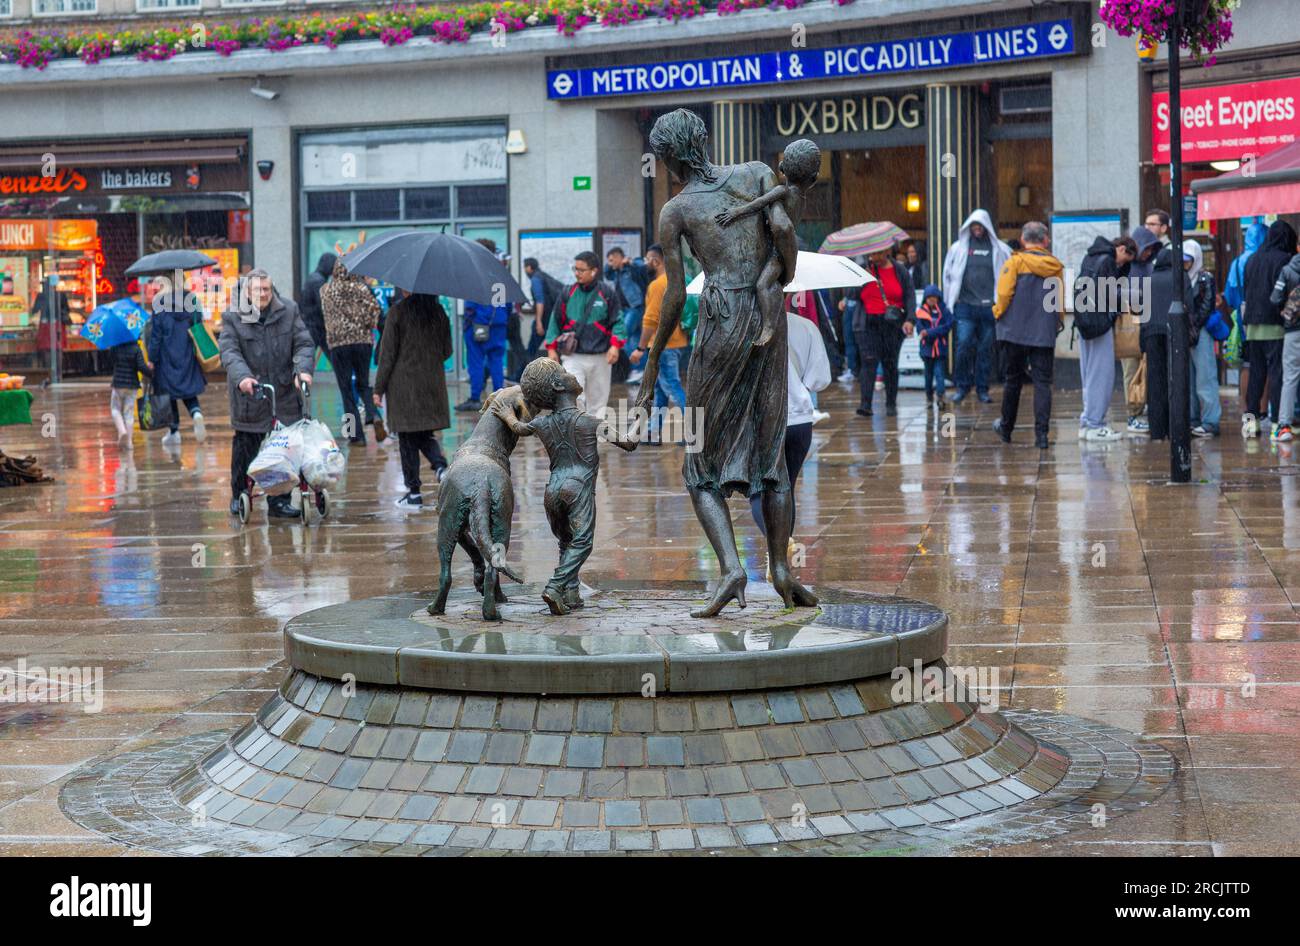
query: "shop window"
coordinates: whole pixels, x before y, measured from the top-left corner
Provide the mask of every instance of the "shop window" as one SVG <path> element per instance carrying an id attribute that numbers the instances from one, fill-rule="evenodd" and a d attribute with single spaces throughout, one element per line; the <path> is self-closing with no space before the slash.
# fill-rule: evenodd
<path id="1" fill-rule="evenodd" d="M 399 189 L 378 189 L 374 190 L 359 190 L 354 193 L 355 204 L 354 215 L 355 219 L 363 221 L 376 220 L 395 220 L 401 218 L 400 193 Z"/>
<path id="2" fill-rule="evenodd" d="M 201 6 L 201 0 L 136 0 L 137 10 L 141 12 L 160 10 L 180 9 L 197 8 Z"/>
<path id="3" fill-rule="evenodd" d="M 33 0 L 33 13 L 37 16 L 54 16 L 97 12 L 97 0 Z"/>
<path id="4" fill-rule="evenodd" d="M 450 187 L 433 187 L 431 188 L 410 188 L 405 190 L 405 219 L 411 220 L 430 219 L 440 220 L 451 218 Z"/>
<path id="5" fill-rule="evenodd" d="M 11 0 L 0 0 L 0 17 L 10 17 L 12 14 L 12 4 Z"/>
<path id="6" fill-rule="evenodd" d="M 351 221 L 351 191 L 330 191 L 328 192 L 310 192 L 306 193 L 307 217 L 309 222 Z"/>
<path id="7" fill-rule="evenodd" d="M 506 217 L 508 208 L 508 194 L 506 185 L 476 185 L 457 187 L 457 217 Z"/>

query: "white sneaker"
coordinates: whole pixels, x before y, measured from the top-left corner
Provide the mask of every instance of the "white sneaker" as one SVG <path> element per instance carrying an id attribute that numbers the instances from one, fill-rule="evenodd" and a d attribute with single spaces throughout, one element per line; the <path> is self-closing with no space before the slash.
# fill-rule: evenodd
<path id="1" fill-rule="evenodd" d="M 409 511 L 422 511 L 423 507 L 421 494 L 406 493 L 400 498 L 394 502 L 394 505 L 401 509 Z"/>
<path id="2" fill-rule="evenodd" d="M 1199 438 L 1209 438 L 1214 435 L 1202 425 L 1199 425 L 1192 428 L 1190 432 L 1191 436 Z"/>
<path id="3" fill-rule="evenodd" d="M 828 412 L 817 410 L 813 410 L 813 426 L 827 419 L 831 416 Z"/>
<path id="4" fill-rule="evenodd" d="M 170 431 L 163 436 L 161 442 L 163 446 L 179 446 L 181 442 L 181 436 L 179 431 Z"/>
<path id="5" fill-rule="evenodd" d="M 1247 413 L 1242 415 L 1241 430 L 1242 437 L 1257 437 L 1260 432 L 1260 425 L 1258 419 L 1252 413 Z"/>
<path id="6" fill-rule="evenodd" d="M 1122 438 L 1119 434 L 1107 425 L 1102 427 L 1088 429 L 1086 439 L 1090 442 L 1113 442 Z"/>
<path id="7" fill-rule="evenodd" d="M 635 385 L 640 383 L 644 374 L 644 369 L 639 369 L 631 372 L 626 379 L 625 383 L 629 385 Z"/>
<path id="8" fill-rule="evenodd" d="M 1127 425 L 1127 429 L 1130 434 L 1141 435 L 1149 435 L 1149 422 L 1144 418 L 1140 416 L 1130 418 Z"/>
<path id="9" fill-rule="evenodd" d="M 1078 439 L 1082 440 L 1087 439 L 1090 429 L 1086 427 L 1080 427 L 1078 430 Z"/>
<path id="10" fill-rule="evenodd" d="M 838 376 L 837 380 L 842 383 L 852 383 L 855 379 L 854 373 L 850 370 L 845 370 Z"/>
<path id="11" fill-rule="evenodd" d="M 204 417 L 201 412 L 195 412 L 192 416 L 194 427 L 195 440 L 200 443 L 204 442 L 206 434 Z"/>

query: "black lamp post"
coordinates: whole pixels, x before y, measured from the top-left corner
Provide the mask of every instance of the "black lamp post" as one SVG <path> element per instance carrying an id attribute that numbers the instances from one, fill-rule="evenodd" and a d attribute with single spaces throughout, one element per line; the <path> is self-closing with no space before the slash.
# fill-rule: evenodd
<path id="1" fill-rule="evenodd" d="M 1168 384 L 1170 452 L 1170 483 L 1187 483 L 1191 478 L 1189 404 L 1189 328 L 1184 300 L 1183 233 L 1181 151 L 1180 39 L 1183 29 L 1184 15 L 1190 12 L 1188 0 L 1174 0 L 1175 8 L 1168 37 L 1170 132 L 1171 251 L 1173 258 L 1170 276 L 1173 281 L 1172 302 L 1168 316 Z M 1191 0 L 1190 7 L 1195 8 L 1198 0 Z"/>

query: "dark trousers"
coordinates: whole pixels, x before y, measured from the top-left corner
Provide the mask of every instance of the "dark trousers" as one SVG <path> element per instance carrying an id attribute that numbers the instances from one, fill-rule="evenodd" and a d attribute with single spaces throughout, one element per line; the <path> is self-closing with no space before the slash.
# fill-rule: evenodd
<path id="1" fill-rule="evenodd" d="M 810 422 L 788 426 L 785 431 L 784 448 L 784 457 L 792 495 L 790 505 L 792 530 L 794 525 L 795 507 L 793 491 L 803 464 L 810 450 L 813 426 Z M 762 493 L 750 497 L 751 513 L 761 532 L 767 534 L 762 511 Z"/>
<path id="2" fill-rule="evenodd" d="M 1146 357 L 1147 414 L 1149 426 L 1149 436 L 1151 440 L 1163 440 L 1169 437 L 1169 353 L 1168 336 L 1163 334 L 1151 334 L 1141 340 L 1142 350 Z"/>
<path id="3" fill-rule="evenodd" d="M 364 418 L 372 413 L 372 389 L 370 381 L 370 365 L 373 349 L 371 344 L 358 343 L 338 346 L 331 350 L 330 359 L 337 379 L 344 415 L 350 419 L 350 429 L 344 432 L 353 440 L 365 443 Z"/>
<path id="4" fill-rule="evenodd" d="M 925 388 L 927 400 L 935 394 L 942 398 L 945 392 L 946 384 L 946 357 L 928 357 L 922 356 Z"/>
<path id="5" fill-rule="evenodd" d="M 398 432 L 398 437 L 401 468 L 406 487 L 410 493 L 419 493 L 421 489 L 420 470 L 421 455 L 428 459 L 434 470 L 445 468 L 447 464 L 434 430 L 412 432 Z"/>
<path id="6" fill-rule="evenodd" d="M 1054 349 L 1050 347 L 1027 346 L 1011 342 L 1001 342 L 1001 350 L 1006 359 L 1006 375 L 1001 408 L 1001 418 L 1003 430 L 1009 436 L 1014 429 L 1018 412 L 1021 390 L 1025 383 L 1032 381 L 1034 389 L 1034 414 L 1036 435 L 1046 436 L 1049 428 L 1054 364 Z"/>
<path id="7" fill-rule="evenodd" d="M 1246 341 L 1246 354 L 1250 368 L 1248 378 L 1246 402 L 1246 412 L 1254 413 L 1263 396 L 1266 380 L 1268 384 L 1268 408 L 1270 420 L 1275 422 L 1278 416 L 1282 384 L 1282 356 L 1284 340 Z"/>
<path id="8" fill-rule="evenodd" d="M 231 453 L 230 482 L 232 498 L 237 498 L 247 487 L 248 469 L 259 450 L 265 434 L 238 430 L 234 432 Z"/>
<path id="9" fill-rule="evenodd" d="M 173 421 L 169 429 L 173 432 L 178 431 L 180 418 L 178 399 L 172 397 L 171 402 L 173 417 Z M 191 415 L 200 411 L 200 407 L 197 395 L 183 399 L 183 403 Z"/>
<path id="10" fill-rule="evenodd" d="M 859 382 L 861 393 L 861 408 L 871 409 L 877 369 L 881 369 L 885 391 L 887 408 L 896 406 L 899 377 L 898 372 L 899 354 L 904 337 L 901 328 L 886 323 L 882 317 L 866 316 L 866 329 L 855 332 L 860 360 Z"/>

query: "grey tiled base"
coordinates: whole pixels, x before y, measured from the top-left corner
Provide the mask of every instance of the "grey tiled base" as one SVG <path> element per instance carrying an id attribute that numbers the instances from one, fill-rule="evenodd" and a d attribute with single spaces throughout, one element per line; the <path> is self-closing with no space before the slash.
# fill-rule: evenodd
<path id="1" fill-rule="evenodd" d="M 879 736 L 906 725 L 900 715 L 923 704 L 782 725 L 773 722 L 700 730 L 701 715 L 692 712 L 691 729 L 634 737 L 569 728 L 564 734 L 529 730 L 519 764 L 482 762 L 495 736 L 506 735 L 498 703 L 485 739 L 456 740 L 397 759 L 355 754 L 356 738 L 346 753 L 296 749 L 267 730 L 295 731 L 287 701 L 273 701 L 274 709 L 231 738 L 215 733 L 179 739 L 120 756 L 73 777 L 64 788 L 60 803 L 72 820 L 131 846 L 180 855 L 326 854 L 391 855 L 502 853 L 925 853 L 986 847 L 1058 835 L 1095 826 L 1098 805 L 1109 820 L 1159 797 L 1175 774 L 1176 763 L 1165 750 L 1110 727 L 1057 713 L 971 715 L 928 736 L 917 734 L 862 748 L 808 752 L 802 736 L 845 721 Z M 555 741 L 613 739 L 695 739 L 719 735 L 726 758 L 718 763 L 672 758 L 671 763 L 620 768 L 570 764 L 566 749 L 557 765 L 527 763 L 534 739 L 554 753 Z M 741 733 L 772 750 L 782 745 L 778 733 L 795 730 L 794 754 L 745 762 L 730 756 Z M 605 713 L 588 709 L 588 727 L 604 725 Z M 486 704 L 458 707 L 482 715 L 488 721 Z M 390 724 L 368 723 L 360 730 L 394 730 Z M 942 762 L 943 745 L 963 755 Z M 799 693 L 801 706 L 826 707 Z M 582 708 L 572 707 L 573 728 Z M 467 761 L 447 761 L 454 751 Z"/>

